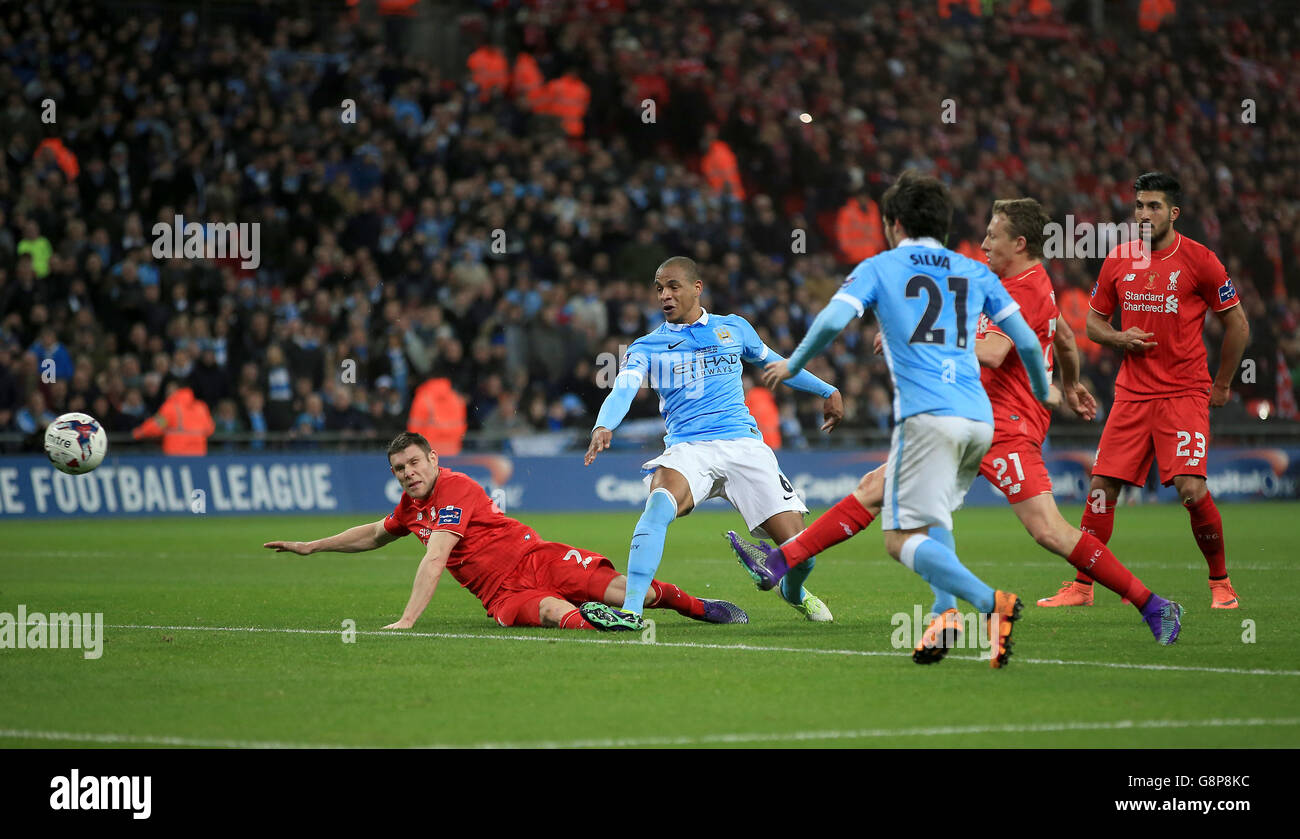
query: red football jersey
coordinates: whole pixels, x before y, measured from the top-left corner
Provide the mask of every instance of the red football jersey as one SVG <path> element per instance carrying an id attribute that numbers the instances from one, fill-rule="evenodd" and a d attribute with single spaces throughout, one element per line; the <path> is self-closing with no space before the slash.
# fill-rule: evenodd
<path id="1" fill-rule="evenodd" d="M 1041 442 L 1046 436 L 1050 423 L 1050 411 L 1035 398 L 1022 360 L 1013 345 L 999 368 L 981 368 L 981 381 L 993 407 L 996 430 L 1002 431 L 1007 421 L 1024 421 L 1023 430 Z M 1051 280 L 1042 263 L 1038 263 L 1015 277 L 1002 280 L 1004 287 L 1019 305 L 1022 314 L 1039 339 L 1049 380 L 1053 371 L 1053 339 L 1059 314 Z M 982 339 L 988 332 L 1006 333 L 981 314 L 976 337 Z"/>
<path id="2" fill-rule="evenodd" d="M 1147 351 L 1126 353 L 1117 376 L 1115 395 L 1119 400 L 1138 400 L 1194 394 L 1208 394 L 1212 383 L 1203 338 L 1203 326 L 1207 310 L 1224 311 L 1239 303 L 1237 292 L 1219 259 L 1205 246 L 1177 233 L 1174 242 L 1166 249 L 1153 253 L 1149 259 L 1132 255 L 1121 244 L 1107 256 L 1092 293 L 1091 308 L 1109 320 L 1118 305 L 1121 311 L 1121 331 L 1136 327 L 1153 334 L 1157 346 Z"/>
<path id="3" fill-rule="evenodd" d="M 424 500 L 415 500 L 404 492 L 394 511 L 384 521 L 385 530 L 398 537 L 412 532 L 426 545 L 431 534 L 440 531 L 454 533 L 461 537 L 453 547 L 446 567 L 458 582 L 486 604 L 495 595 L 503 580 L 511 574 L 527 552 L 542 541 L 532 528 L 506 516 L 488 496 L 479 484 L 467 475 L 440 466 L 433 490 Z"/>

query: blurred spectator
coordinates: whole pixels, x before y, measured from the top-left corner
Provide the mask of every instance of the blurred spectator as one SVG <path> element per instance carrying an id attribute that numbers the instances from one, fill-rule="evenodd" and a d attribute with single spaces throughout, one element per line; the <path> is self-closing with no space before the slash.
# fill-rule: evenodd
<path id="1" fill-rule="evenodd" d="M 765 444 L 774 450 L 782 447 L 780 411 L 773 393 L 765 387 L 755 384 L 753 377 L 746 373 L 742 378 L 745 395 L 745 403 L 756 422 Z"/>
<path id="2" fill-rule="evenodd" d="M 865 188 L 860 188 L 838 211 L 835 224 L 836 239 L 843 261 L 854 265 L 887 249 L 883 233 L 883 224 L 878 207 Z"/>
<path id="3" fill-rule="evenodd" d="M 154 437 L 162 437 L 162 450 L 164 454 L 199 456 L 207 453 L 207 440 L 216 430 L 208 405 L 196 398 L 191 388 L 182 385 L 176 379 L 167 383 L 167 397 L 155 415 L 133 430 L 133 437 L 138 440 Z"/>
<path id="4" fill-rule="evenodd" d="M 467 407 L 464 399 L 453 389 L 449 380 L 443 377 L 426 380 L 416 391 L 412 403 L 407 430 L 422 434 L 440 455 L 454 455 L 460 453 L 467 428 Z"/>
<path id="5" fill-rule="evenodd" d="M 48 409 L 43 394 L 38 390 L 33 390 L 28 397 L 27 402 L 15 413 L 15 424 L 18 430 L 25 434 L 31 435 L 43 432 L 45 427 L 58 416 Z"/>
<path id="6" fill-rule="evenodd" d="M 326 415 L 324 409 L 324 403 L 320 395 L 315 393 L 311 393 L 305 397 L 304 409 L 297 417 L 294 422 L 294 433 L 301 436 L 309 436 L 327 429 Z"/>
<path id="7" fill-rule="evenodd" d="M 66 347 L 58 341 L 55 331 L 52 327 L 45 327 L 40 332 L 39 338 L 28 350 L 35 355 L 42 374 L 42 381 L 54 381 L 60 379 L 69 379 L 73 376 L 74 368 L 73 361 Z"/>

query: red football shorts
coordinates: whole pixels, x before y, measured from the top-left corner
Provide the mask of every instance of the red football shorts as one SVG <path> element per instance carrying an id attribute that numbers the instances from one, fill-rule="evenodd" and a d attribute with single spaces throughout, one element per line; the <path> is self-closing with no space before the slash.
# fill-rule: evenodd
<path id="1" fill-rule="evenodd" d="M 994 439 L 980 466 L 980 473 L 1013 504 L 1029 499 L 1043 493 L 1051 493 L 1052 489 L 1050 478 L 1042 456 L 1041 443 L 1028 436 L 1016 434 L 1003 436 L 995 433 Z"/>
<path id="2" fill-rule="evenodd" d="M 1209 401 L 1207 395 L 1189 395 L 1138 401 L 1116 401 L 1106 422 L 1096 456 L 1093 474 L 1139 485 L 1144 484 L 1154 457 L 1159 466 L 1161 484 L 1170 485 L 1177 474 L 1205 477 L 1209 437 Z"/>
<path id="3" fill-rule="evenodd" d="M 544 541 L 539 543 L 523 558 L 512 575 L 505 580 L 491 602 L 486 606 L 488 614 L 502 626 L 540 626 L 540 601 L 547 597 L 555 597 L 577 605 L 587 601 L 601 601 L 610 583 L 619 573 L 608 559 L 602 555 L 577 549 L 565 544 Z"/>

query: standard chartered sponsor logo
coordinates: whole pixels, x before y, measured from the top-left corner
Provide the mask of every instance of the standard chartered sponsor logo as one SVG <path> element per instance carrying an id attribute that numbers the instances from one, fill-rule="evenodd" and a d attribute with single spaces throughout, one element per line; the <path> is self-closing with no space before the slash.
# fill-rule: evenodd
<path id="1" fill-rule="evenodd" d="M 1177 296 L 1173 294 L 1166 294 L 1126 291 L 1124 295 L 1123 309 L 1130 311 L 1178 314 L 1179 302 Z"/>

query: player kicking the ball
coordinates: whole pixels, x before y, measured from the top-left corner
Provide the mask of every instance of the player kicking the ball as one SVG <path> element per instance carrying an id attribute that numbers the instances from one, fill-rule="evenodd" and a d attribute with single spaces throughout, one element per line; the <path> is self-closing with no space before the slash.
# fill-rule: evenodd
<path id="1" fill-rule="evenodd" d="M 609 629 L 586 621 L 573 603 L 594 600 L 623 605 L 627 581 L 604 556 L 541 539 L 532 528 L 504 515 L 476 481 L 463 474 L 439 467 L 437 457 L 423 435 L 405 432 L 396 436 L 388 448 L 390 468 L 404 492 L 394 511 L 382 521 L 358 526 L 328 538 L 310 542 L 267 542 L 264 547 L 306 555 L 321 551 L 358 552 L 379 548 L 411 532 L 427 547 L 416 574 L 412 592 L 401 618 L 384 629 L 412 628 L 430 602 L 444 569 L 481 601 L 490 616 L 502 626 L 545 626 L 566 629 Z M 645 607 L 668 608 L 693 619 L 711 623 L 747 623 L 747 615 L 733 603 L 694 598 L 672 584 L 651 580 L 643 593 Z"/>
<path id="2" fill-rule="evenodd" d="M 782 472 L 743 400 L 742 361 L 761 363 L 779 358 L 759 338 L 752 326 L 742 316 L 709 314 L 698 303 L 704 287 L 695 261 L 678 255 L 665 261 L 656 271 L 654 286 L 667 321 L 653 332 L 634 341 L 624 357 L 612 391 L 602 404 L 583 463 L 589 465 L 609 446 L 613 430 L 619 426 L 646 377 L 658 393 L 667 431 L 665 453 L 644 464 L 651 493 L 633 534 L 628 563 L 627 599 L 617 609 L 598 602 L 582 608 L 587 619 L 633 630 L 640 626 L 643 595 L 661 561 L 668 525 L 710 497 L 724 497 L 740 512 L 749 531 L 784 542 L 802 530 L 806 508 Z M 782 582 L 781 596 L 811 621 L 831 621 L 827 607 L 801 585 L 814 566 L 811 558 Z M 830 431 L 844 417 L 840 392 L 807 371 L 789 380 L 789 386 L 825 397 L 823 430 Z"/>
<path id="3" fill-rule="evenodd" d="M 1081 527 L 1106 544 L 1113 531 L 1115 505 L 1122 483 L 1142 485 L 1155 458 L 1163 485 L 1173 484 L 1189 515 L 1192 532 L 1208 566 L 1212 609 L 1237 609 L 1240 603 L 1228 577 L 1222 519 L 1206 485 L 1209 435 L 1209 408 L 1223 406 L 1249 337 L 1249 325 L 1234 286 L 1218 258 L 1207 248 L 1172 229 L 1180 212 L 1181 190 L 1178 181 L 1168 174 L 1150 171 L 1135 180 L 1135 217 L 1152 249 L 1134 257 L 1119 247 L 1106 257 L 1093 292 L 1087 327 L 1089 339 L 1125 352 L 1115 385 L 1115 400 L 1102 432 Z M 1044 606 L 1091 605 L 1093 597 L 1090 575 L 1082 572 L 1052 597 L 1039 602 Z M 1207 310 L 1213 311 L 1224 327 L 1219 369 L 1211 381 L 1202 332 Z M 1121 332 L 1110 325 L 1116 308 L 1120 308 Z"/>
<path id="4" fill-rule="evenodd" d="M 1034 397 L 1025 368 L 1006 333 L 981 316 L 975 347 L 982 368 L 981 380 L 994 412 L 994 438 L 979 470 L 1006 498 L 1028 533 L 1045 549 L 1060 555 L 1133 603 L 1160 644 L 1174 644 L 1181 629 L 1182 607 L 1150 592 L 1098 539 L 1066 522 L 1055 503 L 1041 449 L 1050 423 L 1050 412 Z M 1079 381 L 1078 353 L 1071 332 L 1056 307 L 1051 282 L 1041 261 L 1046 225 L 1051 221 L 1036 200 L 1023 199 L 995 201 L 983 246 L 990 268 L 997 274 L 1037 336 L 1049 375 L 1054 353 L 1062 368 L 1062 395 L 1073 410 L 1087 420 L 1095 416 L 1095 401 Z M 914 651 L 914 660 L 924 664 L 938 662 L 955 643 L 961 626 L 955 596 L 936 587 L 932 621 Z M 782 552 L 731 539 L 744 565 L 765 582 L 799 556 L 791 549 L 819 536 L 817 523 Z M 866 477 L 856 492 L 838 504 L 869 525 L 882 502 L 883 476 L 874 473 Z M 849 527 L 820 529 L 834 539 L 830 544 L 818 544 L 819 551 L 848 538 Z M 832 519 L 845 515 L 833 508 Z"/>

